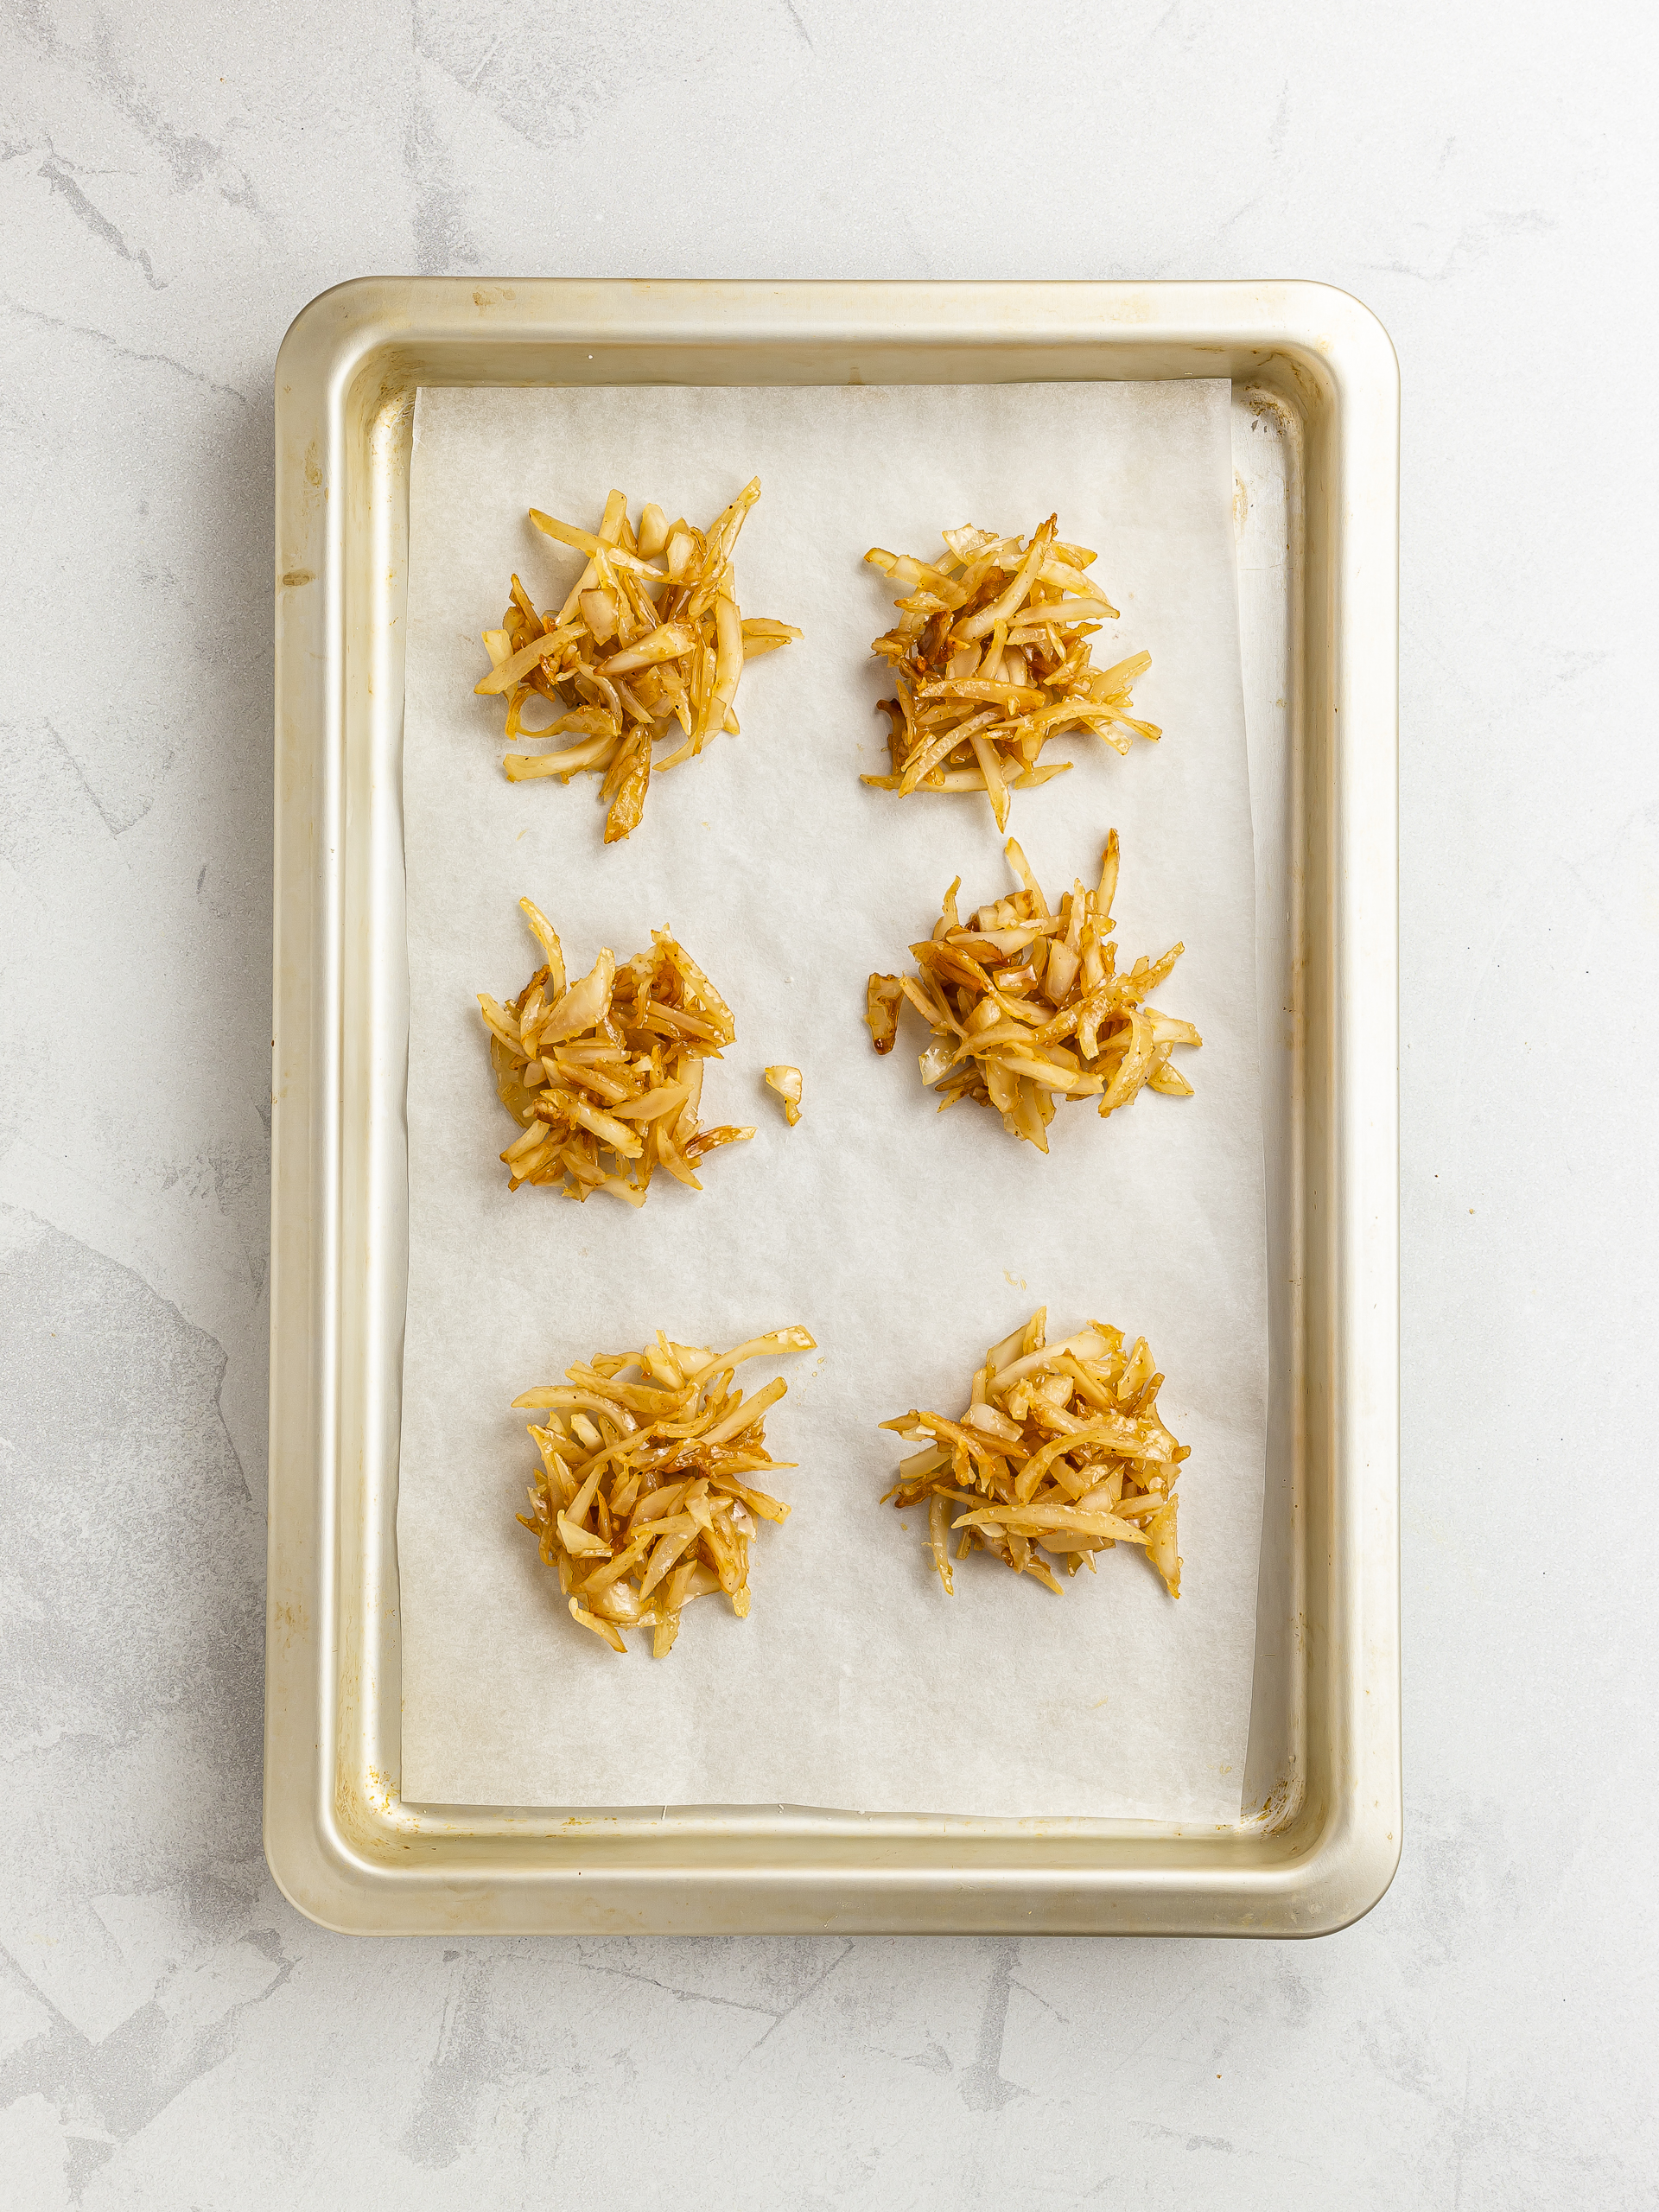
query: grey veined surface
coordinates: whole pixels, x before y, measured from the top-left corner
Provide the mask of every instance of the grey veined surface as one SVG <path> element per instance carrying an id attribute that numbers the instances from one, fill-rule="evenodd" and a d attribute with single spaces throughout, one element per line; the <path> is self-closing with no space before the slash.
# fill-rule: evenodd
<path id="1" fill-rule="evenodd" d="M 75 10 L 48 3 L 5 20 L 3 550 L 17 645 L 4 665 L 0 1198 L 8 1208 L 0 1433 L 5 1437 L 0 2126 L 9 2188 L 30 2205 L 275 2207 L 390 2188 L 422 2208 L 482 2188 L 512 2208 L 616 2182 L 619 2109 L 635 2128 L 623 2178 L 673 2171 L 688 2205 L 1145 2203 L 1277 2206 L 1299 2190 L 1391 2208 L 1650 2202 L 1654 1996 L 1645 1972 L 1654 1793 L 1649 1583 L 1537 1527 L 1561 1446 L 1527 1378 L 1594 1354 L 1596 1382 L 1576 1408 L 1599 1491 L 1633 1560 L 1652 1544 L 1654 1193 L 1632 1170 L 1659 1071 L 1643 1027 L 1655 870 L 1643 637 L 1659 578 L 1630 435 L 1647 409 L 1645 264 L 1653 22 L 1631 8 L 1345 16 L 1310 41 L 1301 11 L 1146 3 L 1064 13 L 1065 67 L 1001 66 L 999 13 L 767 4 L 649 11 L 642 41 L 580 5 L 528 53 L 487 7 Z M 1399 347 L 1407 385 L 1403 568 L 1404 1646 L 1408 1847 L 1389 1895 L 1349 1935 L 1313 1945 L 966 1939 L 435 1939 L 371 1948 L 306 1923 L 275 1891 L 258 1841 L 269 1114 L 270 362 L 298 306 L 345 276 L 418 268 L 647 276 L 1319 276 L 1364 298 Z M 123 638 L 119 700 L 70 700 L 49 639 L 74 590 Z M 123 1086 L 87 1142 L 88 1035 L 64 1011 L 116 969 L 98 1005 L 99 1066 Z M 1563 1006 L 1614 1054 L 1551 1049 L 1539 1009 Z M 963 217 L 963 149 L 990 147 L 992 179 Z M 1615 302 L 1630 342 L 1592 352 L 1599 302 Z M 729 2113 L 741 2098 L 754 2149 L 734 2158 Z"/>

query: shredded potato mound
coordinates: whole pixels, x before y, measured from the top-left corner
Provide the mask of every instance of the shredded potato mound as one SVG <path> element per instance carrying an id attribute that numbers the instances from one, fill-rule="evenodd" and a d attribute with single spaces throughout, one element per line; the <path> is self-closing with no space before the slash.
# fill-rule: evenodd
<path id="1" fill-rule="evenodd" d="M 980 1548 L 1061 1595 L 1061 1585 L 1039 1551 L 1061 1560 L 1069 1575 L 1122 1541 L 1142 1548 L 1173 1598 L 1180 1594 L 1174 1485 L 1190 1448 L 1179 1445 L 1158 1417 L 1157 1394 L 1163 1382 L 1144 1337 L 1125 1352 L 1122 1331 L 1096 1321 L 1052 1347 L 1046 1344 L 1046 1309 L 1039 1309 L 1027 1325 L 988 1350 L 973 1380 L 970 1402 L 958 1421 L 917 1409 L 880 1425 L 925 1448 L 900 1463 L 898 1483 L 887 1496 L 900 1511 L 927 1500 L 929 1550 L 947 1595 L 954 1593 L 948 1535 L 961 1531 L 957 1558 Z"/>
<path id="2" fill-rule="evenodd" d="M 791 1508 L 747 1483 L 750 1475 L 792 1465 L 772 1460 L 765 1448 L 764 1415 L 788 1389 L 779 1377 L 745 1398 L 734 1384 L 734 1369 L 747 1359 L 815 1349 L 815 1340 L 803 1326 L 772 1331 L 721 1354 L 671 1342 L 662 1332 L 641 1351 L 603 1356 L 569 1367 L 567 1383 L 529 1389 L 512 1401 L 515 1408 L 541 1410 L 545 1425 L 529 1425 L 543 1463 L 521 1523 L 538 1537 L 543 1563 L 556 1567 L 573 1618 L 625 1655 L 624 1627 L 652 1626 L 654 1657 L 664 1657 L 674 1644 L 683 1607 L 696 1597 L 722 1590 L 740 1618 L 749 1611 L 748 1548 L 759 1519 L 782 1523 Z"/>
<path id="3" fill-rule="evenodd" d="M 545 535 L 588 556 L 587 565 L 558 611 L 538 613 L 516 574 L 500 627 L 482 633 L 493 669 L 474 688 L 479 694 L 506 696 L 506 739 L 575 738 L 558 751 L 505 756 L 505 773 L 514 782 L 590 770 L 603 776 L 601 796 L 609 804 L 605 842 L 624 840 L 639 823 L 652 776 L 696 756 L 715 731 L 740 734 L 734 705 L 744 663 L 802 635 L 782 621 L 740 616 L 732 556 L 745 518 L 760 494 L 756 477 L 721 514 L 706 534 L 647 504 L 633 528 L 624 493 L 611 490 L 598 529 L 593 534 L 531 508 L 529 519 Z M 532 730 L 521 719 L 534 693 L 552 705 L 554 717 Z M 653 747 L 672 721 L 678 723 L 682 742 L 653 760 Z"/>
<path id="4" fill-rule="evenodd" d="M 892 774 L 861 778 L 864 783 L 906 795 L 916 790 L 986 791 L 1000 830 L 1007 830 L 1010 789 L 1033 786 L 1065 772 L 1069 763 L 1039 765 L 1049 740 L 1073 730 L 1094 730 L 1119 753 L 1127 753 L 1135 734 L 1155 741 L 1160 729 L 1130 715 L 1132 684 L 1150 667 L 1150 654 L 1141 652 L 1103 671 L 1091 669 L 1090 638 L 1119 613 L 1084 572 L 1097 557 L 1088 549 L 1058 541 L 1052 516 L 1027 540 L 969 527 L 941 532 L 948 550 L 934 563 L 873 548 L 864 558 L 905 588 L 898 625 L 872 644 L 892 667 L 897 697 L 880 703 L 888 716 Z"/>
<path id="5" fill-rule="evenodd" d="M 528 898 L 519 902 L 545 961 L 514 1001 L 505 1004 L 479 993 L 501 1099 L 524 1130 L 501 1155 L 515 1191 L 525 1183 L 556 1185 L 578 1201 L 601 1188 L 637 1207 L 642 1205 L 658 1166 L 693 1190 L 701 1190 L 694 1164 L 719 1147 L 753 1137 L 753 1127 L 701 1127 L 698 1121 L 703 1065 L 735 1038 L 733 1014 L 707 976 L 666 931 L 652 931 L 652 948 L 619 968 L 607 948 L 587 976 L 568 986 L 560 940 L 541 911 Z"/>
<path id="6" fill-rule="evenodd" d="M 941 1110 L 966 1096 L 1000 1111 L 1007 1130 L 1045 1152 L 1056 1100 L 1096 1096 L 1104 1118 L 1147 1088 L 1173 1096 L 1192 1096 L 1192 1086 L 1170 1062 L 1173 1046 L 1202 1045 L 1197 1028 L 1146 1003 L 1185 949 L 1179 942 L 1154 963 L 1141 956 L 1127 973 L 1118 974 L 1112 907 L 1118 874 L 1119 845 L 1116 830 L 1109 834 L 1098 888 L 1089 892 L 1079 880 L 1052 912 L 1017 842 L 1008 840 L 1006 853 L 1023 887 L 1010 898 L 978 908 L 966 925 L 959 920 L 953 880 L 931 939 L 910 946 L 921 973 L 904 977 L 870 976 L 866 1016 L 878 1054 L 892 1051 L 901 1004 L 907 999 L 930 1024 L 933 1039 L 918 1060 L 923 1081 L 941 1093 Z"/>

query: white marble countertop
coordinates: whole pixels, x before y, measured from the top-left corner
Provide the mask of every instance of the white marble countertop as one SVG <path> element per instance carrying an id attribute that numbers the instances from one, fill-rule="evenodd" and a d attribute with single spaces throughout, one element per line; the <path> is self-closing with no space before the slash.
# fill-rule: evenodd
<path id="1" fill-rule="evenodd" d="M 510 10 L 494 0 L 225 10 L 194 0 L 20 0 L 0 30 L 4 613 L 0 1239 L 5 1601 L 0 1621 L 0 2174 L 19 2207 L 520 2206 L 632 2200 L 723 2208 L 1158 2206 L 1651 2207 L 1654 1978 L 1654 957 L 1659 950 L 1652 432 L 1640 415 L 1652 335 L 1654 16 L 1633 5 L 1351 10 L 1136 0 L 1032 9 L 785 0 Z M 302 1921 L 270 1884 L 259 1845 L 270 945 L 271 361 L 291 315 L 338 279 L 388 270 L 525 274 L 950 276 L 1311 276 L 1356 291 L 1391 329 L 1404 369 L 1403 728 L 1406 1856 L 1390 1895 L 1351 1931 L 1309 1945 L 1068 1941 L 351 1942 Z"/>

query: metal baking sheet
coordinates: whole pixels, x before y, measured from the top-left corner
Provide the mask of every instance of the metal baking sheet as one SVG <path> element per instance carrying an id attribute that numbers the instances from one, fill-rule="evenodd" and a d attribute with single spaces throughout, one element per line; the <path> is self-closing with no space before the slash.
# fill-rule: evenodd
<path id="1" fill-rule="evenodd" d="M 596 284 L 405 279 L 351 283 L 312 303 L 286 340 L 277 371 L 277 817 L 270 1547 L 266 1850 L 286 1894 L 316 1919 L 350 1930 L 1321 1932 L 1365 1911 L 1386 1887 L 1399 1851 L 1395 816 L 1397 379 L 1386 336 L 1357 303 L 1322 286 Z M 1221 375 L 1234 380 L 1242 615 L 1257 868 L 1267 1118 L 1273 1397 L 1246 1813 L 1201 1833 L 1154 1821 L 950 1820 L 709 1808 L 654 1816 L 410 1805 L 399 1792 L 396 1497 L 406 1190 L 400 1108 L 407 1036 L 398 784 L 404 544 L 412 396 L 418 385 L 964 383 Z"/>

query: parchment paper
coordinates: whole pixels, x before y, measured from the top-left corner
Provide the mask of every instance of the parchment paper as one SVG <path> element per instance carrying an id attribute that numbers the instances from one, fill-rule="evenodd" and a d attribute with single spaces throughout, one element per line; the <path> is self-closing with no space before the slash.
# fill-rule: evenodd
<path id="1" fill-rule="evenodd" d="M 441 390 L 420 393 L 413 454 L 404 777 L 410 964 L 410 1261 L 399 1503 L 405 1797 L 421 1802 L 563 1805 L 782 1804 L 924 1814 L 1236 1819 L 1248 1732 L 1265 1445 L 1264 1235 L 1250 821 L 1232 534 L 1228 385 L 1223 382 L 965 388 Z M 861 1020 L 868 972 L 899 969 L 958 872 L 964 910 L 1015 888 L 982 796 L 889 797 L 856 781 L 887 766 L 870 639 L 891 621 L 892 588 L 860 557 L 872 543 L 925 554 L 958 522 L 1027 531 L 1057 507 L 1064 537 L 1091 545 L 1122 621 L 1100 634 L 1096 664 L 1150 648 L 1135 710 L 1166 732 L 1122 760 L 1095 740 L 1066 740 L 1073 772 L 1014 800 L 1012 825 L 1050 893 L 1096 874 L 1107 827 L 1121 830 L 1120 959 L 1188 946 L 1158 1002 L 1199 1025 L 1191 1101 L 1146 1094 L 1104 1124 L 1088 1103 L 1060 1108 L 1045 1160 L 971 1104 L 939 1116 L 915 1072 L 921 1025 L 907 1014 L 895 1053 L 878 1060 Z M 791 1392 L 768 1421 L 792 1516 L 755 1542 L 747 1621 L 714 1596 L 691 1607 L 671 1657 L 616 1656 L 575 1624 L 515 1515 L 535 1463 L 512 1397 L 594 1351 L 639 1344 L 661 1325 L 682 1341 L 720 1344 L 800 1321 L 821 1349 L 785 1363 Z M 579 564 L 527 524 L 529 504 L 592 528 L 611 485 L 705 524 L 754 472 L 765 488 L 738 546 L 742 610 L 798 623 L 806 639 L 749 665 L 737 702 L 743 732 L 657 782 L 632 840 L 605 850 L 597 779 L 510 786 L 501 773 L 501 704 L 472 696 L 514 569 L 542 606 L 561 599 Z M 916 1404 L 957 1414 L 975 1362 L 1040 1303 L 1056 1334 L 1095 1317 L 1147 1334 L 1166 1376 L 1162 1414 L 1192 1453 L 1181 1478 L 1182 1599 L 1172 1604 L 1145 1560 L 1122 1546 L 1053 1596 L 985 1557 L 963 1561 L 947 1599 L 926 1563 L 922 1516 L 877 1503 L 906 1446 L 875 1424 Z M 497 1101 L 474 992 L 516 993 L 538 958 L 515 904 L 527 893 L 555 919 L 575 974 L 606 944 L 624 959 L 670 925 L 734 1007 L 738 1042 L 706 1075 L 704 1118 L 754 1122 L 758 1137 L 707 1161 L 701 1197 L 659 1178 L 644 1210 L 508 1188 L 497 1155 L 513 1128 Z M 789 1130 L 760 1070 L 782 1059 L 804 1071 L 804 1119 Z"/>

